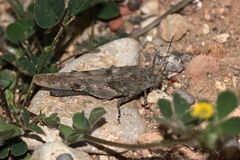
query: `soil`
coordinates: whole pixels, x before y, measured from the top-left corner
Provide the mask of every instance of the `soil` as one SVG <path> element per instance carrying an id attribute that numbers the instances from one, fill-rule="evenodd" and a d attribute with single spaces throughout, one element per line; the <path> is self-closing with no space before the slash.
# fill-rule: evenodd
<path id="1" fill-rule="evenodd" d="M 197 99 L 207 99 L 214 102 L 219 92 L 229 88 L 229 89 L 233 89 L 237 92 L 239 91 L 240 79 L 240 67 L 239 63 L 240 59 L 240 45 L 238 45 L 240 41 L 240 32 L 239 28 L 240 24 L 240 3 L 236 0 L 204 0 L 198 2 L 202 4 L 198 9 L 196 5 L 192 4 L 183 9 L 179 14 L 183 15 L 190 25 L 190 28 L 181 39 L 172 43 L 172 47 L 179 52 L 184 53 L 192 54 L 192 60 L 186 64 L 185 70 L 175 78 L 180 87 L 179 88 L 185 89 Z M 175 146 L 171 148 L 163 148 L 144 150 L 130 151 L 120 155 L 112 156 L 92 155 L 93 159 L 100 160 L 129 159 L 144 160 L 142 159 L 153 160 L 180 160 L 189 159 L 193 160 L 216 159 L 228 159 L 225 157 L 211 157 L 207 154 L 199 151 L 195 152 L 186 146 Z M 133 30 L 133 26 L 126 21 L 132 16 L 140 15 L 140 10 L 129 12 L 126 16 L 123 16 L 123 29 L 127 32 L 131 32 Z M 158 128 L 156 124 L 153 124 L 146 119 L 146 123 L 149 124 L 148 135 L 143 138 L 149 137 L 150 141 L 159 136 L 156 132 Z M 158 0 L 160 8 L 169 8 L 172 4 L 176 4 L 180 0 Z M 153 39 L 160 38 L 158 33 L 154 33 L 150 31 L 140 38 L 141 40 L 147 37 L 151 37 Z M 148 117 L 152 116 L 152 111 L 145 109 L 139 108 L 139 110 L 143 116 Z M 0 0 L 0 18 L 3 14 L 4 10 L 9 11 L 9 6 L 3 8 L 4 1 Z M 167 92 L 171 93 L 175 86 L 168 88 Z M 240 115 L 240 110 L 233 113 L 236 117 Z M 144 4 L 147 0 L 143 1 Z"/>

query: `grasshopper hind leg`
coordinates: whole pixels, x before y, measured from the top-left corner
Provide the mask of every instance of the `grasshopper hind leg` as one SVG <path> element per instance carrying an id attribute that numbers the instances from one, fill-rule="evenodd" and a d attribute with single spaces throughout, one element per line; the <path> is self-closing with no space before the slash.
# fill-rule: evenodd
<path id="1" fill-rule="evenodd" d="M 118 115 L 117 119 L 120 124 L 121 113 L 122 115 L 121 110 L 121 108 L 120 107 L 126 103 L 132 100 L 136 95 L 129 95 L 129 96 L 121 98 L 118 99 L 117 102 Z"/>

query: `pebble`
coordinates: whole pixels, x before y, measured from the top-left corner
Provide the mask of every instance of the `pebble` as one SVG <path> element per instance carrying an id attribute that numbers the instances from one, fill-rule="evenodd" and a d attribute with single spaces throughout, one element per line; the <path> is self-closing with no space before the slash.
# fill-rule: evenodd
<path id="1" fill-rule="evenodd" d="M 159 31 L 160 35 L 165 41 L 170 42 L 173 36 L 175 36 L 174 37 L 173 41 L 177 41 L 181 39 L 187 32 L 190 28 L 190 26 L 185 17 L 181 15 L 177 14 L 173 14 L 168 16 L 164 19 L 163 20 L 159 27 Z"/>
<path id="2" fill-rule="evenodd" d="M 10 24 L 14 22 L 14 17 L 12 15 L 5 13 L 3 13 L 2 15 L 1 13 L 0 20 L 1 27 L 5 28 Z"/>
<path id="3" fill-rule="evenodd" d="M 77 71 L 92 70 L 104 68 L 109 68 L 113 66 L 117 67 L 126 66 L 137 65 L 139 57 L 140 47 L 139 43 L 135 40 L 130 38 L 123 38 L 111 42 L 102 46 L 98 47 L 101 51 L 97 53 L 93 53 L 85 54 L 75 60 L 62 69 L 61 72 Z"/>
<path id="4" fill-rule="evenodd" d="M 142 5 L 140 9 L 144 14 L 149 15 L 157 15 L 159 13 L 160 5 L 158 0 L 149 0 L 145 1 Z"/>
<path id="5" fill-rule="evenodd" d="M 108 27 L 109 27 L 111 31 L 115 31 L 119 29 L 123 26 L 124 22 L 122 17 L 118 17 L 120 18 L 116 18 L 108 22 Z"/>
<path id="6" fill-rule="evenodd" d="M 159 99 L 166 99 L 170 100 L 172 99 L 171 96 L 170 96 L 165 92 L 161 90 L 157 89 L 158 90 L 154 90 L 149 93 L 147 97 L 147 102 L 150 104 L 156 104 Z"/>
<path id="7" fill-rule="evenodd" d="M 107 112 L 104 116 L 106 123 L 99 126 L 92 132 L 92 136 L 115 142 L 128 143 L 137 143 L 138 136 L 144 133 L 145 127 L 141 118 L 136 108 L 138 104 L 136 100 L 134 100 L 126 104 L 121 107 L 121 121 L 120 125 L 117 119 L 118 116 L 117 103 L 115 99 L 110 101 L 98 99 L 91 96 L 80 95 L 76 96 L 58 97 L 50 96 L 49 91 L 44 90 L 40 90 L 33 98 L 30 105 L 29 110 L 37 114 L 40 112 L 50 115 L 52 113 L 58 113 L 62 123 L 68 125 L 72 126 L 72 115 L 83 110 L 88 117 L 91 111 L 91 110 L 97 107 L 103 107 Z M 116 66 L 137 65 L 140 47 L 135 39 L 126 38 L 113 41 L 100 47 L 101 51 L 98 53 L 93 54 L 93 53 L 83 55 L 64 67 L 61 72 L 79 71 L 97 69 L 108 68 L 114 65 Z M 52 132 L 52 136 L 48 136 L 49 134 L 44 135 L 39 135 L 44 141 L 49 142 L 55 141 L 59 139 L 58 132 L 50 129 L 48 129 L 47 133 Z M 90 153 L 105 153 L 104 151 L 100 150 L 95 147 L 90 145 L 88 145 L 81 147 L 76 147 Z M 34 149 L 40 144 L 33 141 L 27 143 Z M 125 149 L 110 147 L 108 147 L 117 152 L 125 151 Z"/>
<path id="8" fill-rule="evenodd" d="M 143 28 L 155 21 L 158 17 L 157 16 L 153 16 L 153 17 L 148 18 L 140 23 L 141 28 Z"/>
<path id="9" fill-rule="evenodd" d="M 196 101 L 195 97 L 191 94 L 185 90 L 179 89 L 178 89 L 174 91 L 173 94 L 176 93 L 180 94 L 181 97 L 185 99 L 188 103 L 188 104 L 193 105 Z"/>
<path id="10" fill-rule="evenodd" d="M 164 139 L 162 135 L 161 136 L 160 132 L 149 132 L 147 133 L 146 133 L 142 135 L 139 137 L 138 142 L 141 144 L 150 143 L 159 142 L 163 140 Z"/>
<path id="11" fill-rule="evenodd" d="M 193 3 L 194 7 L 196 10 L 200 10 L 203 6 L 203 2 L 200 0 L 194 0 Z"/>
<path id="12" fill-rule="evenodd" d="M 202 33 L 205 35 L 209 34 L 210 30 L 210 28 L 208 24 L 204 24 L 202 28 Z"/>
<path id="13" fill-rule="evenodd" d="M 78 150 L 72 148 L 67 146 L 61 142 L 50 142 L 42 145 L 35 150 L 34 151 L 31 157 L 31 160 L 92 160 L 92 158 L 85 152 Z"/>
<path id="14" fill-rule="evenodd" d="M 129 0 L 127 6 L 128 4 L 129 9 L 134 11 L 135 10 L 139 9 L 141 5 L 142 1 L 143 0 Z"/>
<path id="15" fill-rule="evenodd" d="M 60 154 L 56 159 L 57 160 L 73 160 L 73 159 L 71 155 L 67 153 L 62 153 L 64 154 Z"/>
<path id="16" fill-rule="evenodd" d="M 224 34 L 219 34 L 213 37 L 213 40 L 217 41 L 217 42 L 222 44 L 226 42 L 227 42 L 228 38 L 229 40 L 230 35 L 227 33 L 222 33 Z"/>

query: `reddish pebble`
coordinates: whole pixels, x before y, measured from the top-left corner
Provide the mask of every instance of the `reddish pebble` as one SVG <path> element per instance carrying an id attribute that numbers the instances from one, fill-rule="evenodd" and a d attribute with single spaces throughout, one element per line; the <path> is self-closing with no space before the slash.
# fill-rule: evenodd
<path id="1" fill-rule="evenodd" d="M 111 31 L 115 31 L 123 26 L 123 21 L 122 17 L 120 17 L 115 19 L 114 19 L 108 22 L 108 25 Z"/>
<path id="2" fill-rule="evenodd" d="M 127 5 L 122 5 L 124 6 L 120 6 L 120 14 L 123 16 L 131 14 L 132 12 L 128 7 Z"/>

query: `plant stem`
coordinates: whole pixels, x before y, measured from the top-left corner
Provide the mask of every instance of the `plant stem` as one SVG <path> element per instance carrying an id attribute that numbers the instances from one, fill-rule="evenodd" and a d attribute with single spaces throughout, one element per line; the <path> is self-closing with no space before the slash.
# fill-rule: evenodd
<path id="1" fill-rule="evenodd" d="M 180 11 L 181 10 L 193 1 L 194 0 L 182 0 L 182 1 L 175 5 L 167 11 L 152 23 L 151 23 L 145 27 L 139 30 L 138 30 L 132 34 L 129 36 L 133 38 L 138 38 L 140 36 L 144 34 L 153 28 L 160 24 L 160 23 L 165 17 L 169 15 Z"/>
<path id="2" fill-rule="evenodd" d="M 51 45 L 48 52 L 53 52 L 56 47 L 56 45 L 59 41 L 62 34 L 64 30 L 64 27 L 72 22 L 75 18 L 73 17 L 69 17 L 68 13 L 66 13 L 66 16 L 64 18 L 63 23 L 60 28 Z"/>
<path id="3" fill-rule="evenodd" d="M 85 134 L 84 137 L 86 141 L 103 145 L 106 145 L 120 148 L 131 149 L 143 149 L 157 147 L 167 146 L 171 146 L 183 143 L 185 143 L 189 140 L 165 140 L 158 142 L 153 143 L 137 144 L 128 144 L 113 142 L 98 138 L 91 136 L 87 134 Z"/>

